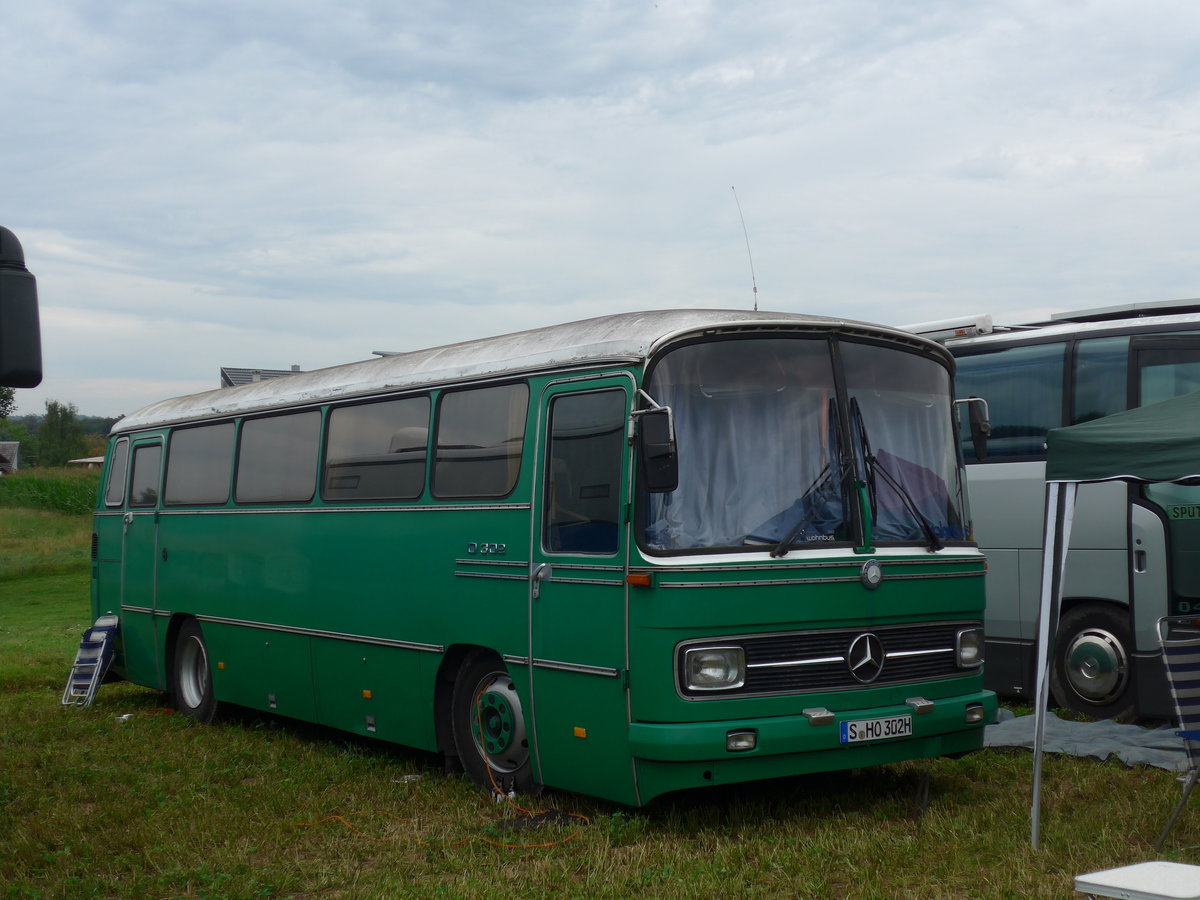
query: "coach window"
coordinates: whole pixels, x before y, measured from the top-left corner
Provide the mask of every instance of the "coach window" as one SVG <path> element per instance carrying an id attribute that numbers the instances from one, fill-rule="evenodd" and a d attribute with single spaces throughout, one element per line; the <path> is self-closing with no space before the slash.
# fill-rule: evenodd
<path id="1" fill-rule="evenodd" d="M 1046 430 L 1063 425 L 1063 385 L 1065 342 L 1012 347 L 996 352 L 958 357 L 955 394 L 957 398 L 982 397 L 988 402 L 991 430 L 987 446 L 989 460 L 1044 458 Z M 960 442 L 966 462 L 974 462 L 975 458 L 965 413 L 961 418 Z"/>
<path id="2" fill-rule="evenodd" d="M 165 504 L 224 504 L 228 500 L 234 448 L 234 423 L 227 423 L 178 430 L 172 434 L 168 449 L 164 500 Z"/>
<path id="3" fill-rule="evenodd" d="M 105 493 L 105 506 L 119 506 L 124 503 L 127 471 L 129 443 L 127 438 L 121 438 L 115 444 L 112 451 L 108 474 L 108 480 Z"/>
<path id="4" fill-rule="evenodd" d="M 560 396 L 551 404 L 545 504 L 544 547 L 551 552 L 612 554 L 617 552 L 621 509 L 620 474 L 625 449 L 625 392 L 620 390 Z"/>
<path id="5" fill-rule="evenodd" d="M 504 497 L 512 491 L 519 475 L 528 402 L 528 386 L 521 383 L 449 392 L 442 395 L 439 404 L 436 448 L 431 491 L 436 497 L 451 499 Z"/>
<path id="6" fill-rule="evenodd" d="M 245 420 L 242 426 L 238 455 L 235 499 L 240 503 L 281 502 L 304 502 L 312 499 L 315 489 L 321 416 L 317 410 L 300 413 Z"/>
<path id="7" fill-rule="evenodd" d="M 156 505 L 158 497 L 162 452 L 161 444 L 156 444 L 139 446 L 134 451 L 129 503 L 130 507 L 152 507 Z"/>
<path id="8" fill-rule="evenodd" d="M 1128 377 L 1129 336 L 1119 336 L 1081 340 L 1076 343 L 1073 399 L 1071 425 L 1089 421 L 1126 409 L 1126 388 Z"/>
<path id="9" fill-rule="evenodd" d="M 429 397 L 421 396 L 336 408 L 330 414 L 322 495 L 327 500 L 411 500 L 420 497 L 424 489 L 430 409 Z"/>

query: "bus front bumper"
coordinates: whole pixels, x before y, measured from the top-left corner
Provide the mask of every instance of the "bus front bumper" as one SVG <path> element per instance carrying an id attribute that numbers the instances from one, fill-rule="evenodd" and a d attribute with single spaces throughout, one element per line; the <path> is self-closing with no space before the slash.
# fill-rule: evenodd
<path id="1" fill-rule="evenodd" d="M 985 725 L 995 721 L 997 703 L 995 694 L 987 690 L 938 700 L 922 713 L 907 705 L 851 710 L 834 714 L 831 721 L 818 724 L 804 715 L 691 723 L 632 723 L 629 729 L 631 750 L 636 762 L 641 803 L 664 792 L 694 787 L 867 767 L 910 759 L 958 755 L 982 748 Z M 894 719 L 911 715 L 911 735 L 843 743 L 843 724 Z M 754 732 L 757 740 L 752 750 L 727 750 L 730 735 Z"/>

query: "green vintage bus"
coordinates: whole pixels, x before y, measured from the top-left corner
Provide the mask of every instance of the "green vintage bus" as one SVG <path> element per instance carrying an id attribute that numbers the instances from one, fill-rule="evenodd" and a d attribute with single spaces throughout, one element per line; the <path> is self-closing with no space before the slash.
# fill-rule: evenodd
<path id="1" fill-rule="evenodd" d="M 616 315 L 376 359 L 163 401 L 123 419 L 113 429 L 94 522 L 92 613 L 120 617 L 114 671 L 130 681 L 170 692 L 179 711 L 205 722 L 226 702 L 445 754 L 482 787 L 507 793 L 547 785 L 639 806 L 668 791 L 964 753 L 979 748 L 996 699 L 982 687 L 984 558 L 973 544 L 957 447 L 950 355 L 933 341 L 888 328 L 815 316 L 718 310 L 677 310 Z"/>

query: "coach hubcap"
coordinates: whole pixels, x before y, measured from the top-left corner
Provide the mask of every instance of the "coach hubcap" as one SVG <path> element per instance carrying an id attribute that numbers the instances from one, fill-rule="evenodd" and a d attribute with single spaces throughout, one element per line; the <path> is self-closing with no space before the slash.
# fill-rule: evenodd
<path id="1" fill-rule="evenodd" d="M 1097 704 L 1107 703 L 1119 695 L 1123 690 L 1128 677 L 1128 658 L 1124 647 L 1112 633 L 1102 628 L 1089 628 L 1075 636 L 1068 647 L 1065 658 L 1067 678 L 1073 690 L 1086 701 Z"/>

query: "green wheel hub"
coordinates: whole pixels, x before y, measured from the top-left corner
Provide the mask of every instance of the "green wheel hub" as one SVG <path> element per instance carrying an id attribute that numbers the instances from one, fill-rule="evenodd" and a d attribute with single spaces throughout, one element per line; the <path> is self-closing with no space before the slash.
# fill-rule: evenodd
<path id="1" fill-rule="evenodd" d="M 494 691 L 487 691 L 480 701 L 478 716 L 482 719 L 482 728 L 477 720 L 476 725 L 482 737 L 484 747 L 489 755 L 498 754 L 508 748 L 512 741 L 513 735 L 514 719 L 512 709 L 503 695 Z"/>
<path id="2" fill-rule="evenodd" d="M 496 772 L 511 773 L 521 768 L 528 760 L 529 754 L 526 730 L 521 703 L 510 677 L 505 673 L 493 673 L 481 680 L 474 693 L 478 699 L 471 714 L 471 729 L 475 744 L 487 764 Z"/>

